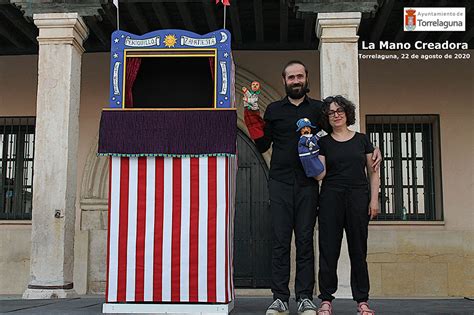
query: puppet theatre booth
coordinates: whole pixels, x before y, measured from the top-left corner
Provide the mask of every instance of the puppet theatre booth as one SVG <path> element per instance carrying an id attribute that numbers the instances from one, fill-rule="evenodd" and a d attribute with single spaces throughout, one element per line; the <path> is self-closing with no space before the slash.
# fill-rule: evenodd
<path id="1" fill-rule="evenodd" d="M 234 296 L 232 270 L 234 200 L 237 164 L 236 159 L 237 117 L 234 98 L 234 68 L 230 46 L 230 33 L 224 29 L 204 35 L 178 30 L 160 30 L 139 36 L 116 30 L 112 35 L 110 97 L 110 106 L 102 111 L 99 138 L 99 155 L 110 156 L 109 183 L 106 302 L 103 308 L 104 313 L 215 313 L 226 314 L 232 310 Z"/>

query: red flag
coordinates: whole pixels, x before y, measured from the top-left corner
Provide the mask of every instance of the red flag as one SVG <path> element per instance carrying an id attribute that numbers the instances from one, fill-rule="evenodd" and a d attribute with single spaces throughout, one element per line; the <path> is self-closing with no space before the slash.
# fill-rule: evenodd
<path id="1" fill-rule="evenodd" d="M 219 4 L 217 3 L 222 2 L 224 6 L 230 6 L 230 0 L 216 0 L 216 4 Z"/>

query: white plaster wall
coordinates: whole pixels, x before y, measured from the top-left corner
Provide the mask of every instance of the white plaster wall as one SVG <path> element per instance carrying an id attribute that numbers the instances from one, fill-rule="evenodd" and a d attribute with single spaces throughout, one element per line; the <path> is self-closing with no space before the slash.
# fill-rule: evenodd
<path id="1" fill-rule="evenodd" d="M 8 226 L 0 225 L 0 294 L 22 294 L 28 284 L 29 276 L 30 257 L 31 237 L 31 225 L 22 225 Z"/>
<path id="2" fill-rule="evenodd" d="M 0 116 L 35 116 L 36 100 L 37 70 L 38 56 L 0 56 Z M 11 224 L 11 222 L 0 220 L 0 294 L 21 294 L 25 290 L 29 280 L 31 239 L 31 228 L 30 221 L 14 222 L 17 224 Z"/>
<path id="3" fill-rule="evenodd" d="M 368 114 L 440 114 L 441 156 L 443 195 L 443 204 L 444 216 L 447 230 L 473 230 L 474 226 L 474 166 L 474 111 L 474 82 L 473 77 L 474 57 L 469 60 L 413 61 L 369 61 L 365 60 L 360 63 L 361 118 Z M 360 125 L 365 127 L 365 121 Z M 469 54 L 474 55 L 472 49 Z"/>

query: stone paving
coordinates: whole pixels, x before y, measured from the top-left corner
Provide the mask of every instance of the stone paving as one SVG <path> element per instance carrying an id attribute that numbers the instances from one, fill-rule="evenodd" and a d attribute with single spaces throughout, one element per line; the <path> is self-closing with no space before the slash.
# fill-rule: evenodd
<path id="1" fill-rule="evenodd" d="M 18 296 L 12 297 L 0 296 L 0 314 L 10 313 L 17 314 L 101 314 L 101 308 L 104 301 L 103 297 L 99 296 L 83 296 L 73 299 L 47 300 L 23 300 Z M 371 301 L 371 306 L 380 314 L 459 314 L 474 315 L 474 300 L 470 299 L 375 299 Z M 243 314 L 247 315 L 254 314 L 264 314 L 265 309 L 271 302 L 271 298 L 267 297 L 237 297 L 232 315 Z M 341 315 L 346 314 L 356 315 L 355 303 L 347 299 L 334 300 L 334 310 L 333 314 Z M 296 314 L 296 302 L 290 301 L 291 314 Z"/>

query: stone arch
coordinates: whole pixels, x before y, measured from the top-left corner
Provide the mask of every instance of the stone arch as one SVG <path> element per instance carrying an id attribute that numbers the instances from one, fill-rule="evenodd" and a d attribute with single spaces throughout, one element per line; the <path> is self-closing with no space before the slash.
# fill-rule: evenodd
<path id="1" fill-rule="evenodd" d="M 92 146 L 88 154 L 82 178 L 80 198 L 80 205 L 82 210 L 107 210 L 108 181 L 108 171 L 109 167 L 108 162 L 108 157 L 97 156 L 98 146 L 98 133 L 95 138 Z"/>

